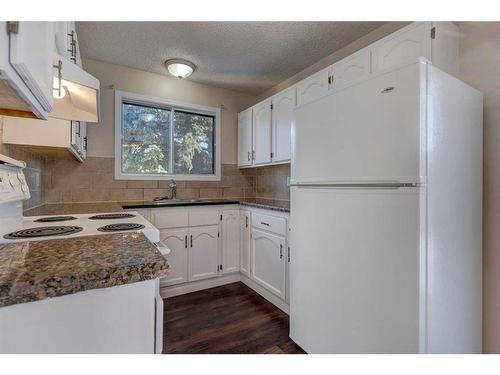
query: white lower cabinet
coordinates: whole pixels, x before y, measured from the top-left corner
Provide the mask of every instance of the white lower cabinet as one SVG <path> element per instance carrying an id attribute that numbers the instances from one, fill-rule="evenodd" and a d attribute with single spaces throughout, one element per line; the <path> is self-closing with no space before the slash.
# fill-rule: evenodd
<path id="1" fill-rule="evenodd" d="M 250 255 L 251 233 L 251 220 L 251 215 L 250 211 L 241 211 L 240 222 L 240 271 L 244 276 L 250 277 Z"/>
<path id="2" fill-rule="evenodd" d="M 191 228 L 189 230 L 188 267 L 188 281 L 194 281 L 214 277 L 218 275 L 218 258 L 219 230 L 218 225 L 212 225 L 210 226 Z"/>
<path id="3" fill-rule="evenodd" d="M 240 271 L 240 212 L 238 208 L 233 210 L 226 210 L 222 212 L 222 229 L 221 227 L 222 237 L 221 243 L 222 253 L 221 270 L 224 274 L 236 272 Z"/>
<path id="4" fill-rule="evenodd" d="M 167 257 L 168 262 L 170 266 L 170 270 L 166 277 L 161 280 L 161 284 L 164 286 L 173 285 L 186 282 L 188 281 L 188 238 L 189 232 L 187 228 L 181 229 L 174 229 L 160 230 L 160 239 L 166 246 L 170 248 L 170 252 Z"/>
<path id="5" fill-rule="evenodd" d="M 179 208 L 154 208 L 143 212 L 160 231 L 160 239 L 171 251 L 166 257 L 170 267 L 169 273 L 161 281 L 166 296 L 172 296 L 240 280 L 252 288 L 280 308 L 287 312 L 288 272 L 289 256 L 287 242 L 288 224 L 288 214 L 251 207 L 241 209 L 237 206 L 220 206 L 216 208 L 202 207 Z"/>
<path id="6" fill-rule="evenodd" d="M 252 229 L 251 238 L 251 278 L 258 283 L 279 297 L 285 300 L 286 292 L 286 242 L 284 237 L 269 233 L 256 229 Z"/>

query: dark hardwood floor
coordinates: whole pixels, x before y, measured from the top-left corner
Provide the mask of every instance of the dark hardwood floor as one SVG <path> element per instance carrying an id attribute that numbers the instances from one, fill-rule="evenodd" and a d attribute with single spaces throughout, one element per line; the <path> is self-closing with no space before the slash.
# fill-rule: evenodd
<path id="1" fill-rule="evenodd" d="M 288 337 L 289 327 L 289 316 L 273 305 L 241 282 L 231 284 L 170 298 L 164 300 L 164 353 L 241 353 L 258 354 L 305 353 Z"/>

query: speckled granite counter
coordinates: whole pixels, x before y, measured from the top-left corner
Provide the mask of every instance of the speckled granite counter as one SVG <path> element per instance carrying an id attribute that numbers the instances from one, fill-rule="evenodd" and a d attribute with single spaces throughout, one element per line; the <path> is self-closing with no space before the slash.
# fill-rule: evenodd
<path id="1" fill-rule="evenodd" d="M 0 307 L 39 300 L 47 298 L 71 294 L 87 290 L 110 287 L 163 277 L 167 274 L 169 266 L 163 257 L 142 233 L 138 232 L 78 237 L 66 239 L 11 243 L 0 245 Z"/>
<path id="2" fill-rule="evenodd" d="M 187 200 L 167 201 L 158 203 L 146 201 L 116 202 L 88 203 L 70 203 L 48 204 L 25 211 L 23 216 L 35 216 L 73 214 L 79 214 L 116 212 L 123 211 L 124 208 L 128 209 L 151 208 L 161 208 L 179 206 L 215 205 L 234 204 L 238 204 L 283 212 L 290 212 L 290 205 L 289 201 L 277 200 L 258 198 L 242 198 L 238 199 L 207 199 L 200 202 Z"/>
<path id="3" fill-rule="evenodd" d="M 47 204 L 24 211 L 24 216 L 39 216 L 50 215 L 73 214 L 103 213 L 116 212 L 124 211 L 123 210 L 120 204 L 116 202 L 98 202 L 94 203 L 63 203 Z"/>
<path id="4" fill-rule="evenodd" d="M 245 198 L 239 200 L 239 204 L 248 206 L 266 209 L 283 212 L 290 212 L 290 201 L 277 200 L 257 198 Z"/>

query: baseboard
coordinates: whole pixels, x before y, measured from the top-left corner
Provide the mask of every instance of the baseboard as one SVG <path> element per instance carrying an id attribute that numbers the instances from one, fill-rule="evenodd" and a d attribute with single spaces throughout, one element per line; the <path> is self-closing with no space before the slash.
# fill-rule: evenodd
<path id="1" fill-rule="evenodd" d="M 246 276 L 242 274 L 240 276 L 242 282 L 277 307 L 284 312 L 289 315 L 289 306 L 286 302 L 264 288 Z"/>
<path id="2" fill-rule="evenodd" d="M 162 298 L 167 298 L 198 291 L 223 285 L 240 281 L 240 273 L 233 273 L 235 274 L 226 275 L 210 279 L 203 280 L 186 283 L 177 285 L 169 286 L 165 286 L 160 288 L 160 294 Z"/>
<path id="3" fill-rule="evenodd" d="M 246 276 L 240 273 L 233 273 L 235 274 L 226 275 L 219 277 L 171 286 L 165 286 L 160 288 L 160 294 L 162 298 L 167 298 L 181 295 L 215 287 L 240 281 L 242 282 L 284 312 L 289 315 L 289 306 L 286 302 L 264 288 Z"/>

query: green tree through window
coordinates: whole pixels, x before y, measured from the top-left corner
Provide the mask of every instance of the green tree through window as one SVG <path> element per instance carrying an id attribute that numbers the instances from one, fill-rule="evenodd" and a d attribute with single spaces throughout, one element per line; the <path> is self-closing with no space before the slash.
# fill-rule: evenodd
<path id="1" fill-rule="evenodd" d="M 136 174 L 146 173 L 151 174 L 180 174 L 211 175 L 215 173 L 215 148 L 214 139 L 215 117 L 211 115 L 184 111 L 171 108 L 162 108 L 132 103 L 122 102 L 122 144 L 122 172 Z"/>

